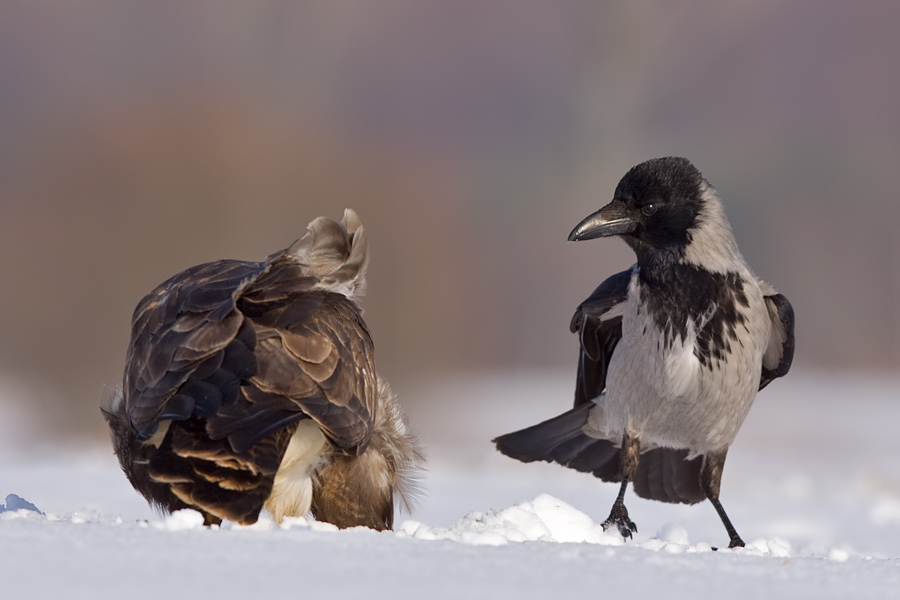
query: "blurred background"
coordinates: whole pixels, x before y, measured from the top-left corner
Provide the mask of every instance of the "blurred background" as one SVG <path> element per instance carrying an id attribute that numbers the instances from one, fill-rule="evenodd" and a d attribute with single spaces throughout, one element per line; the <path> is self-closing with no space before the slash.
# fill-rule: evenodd
<path id="1" fill-rule="evenodd" d="M 719 189 L 744 254 L 755 270 L 789 296 L 797 312 L 797 369 L 894 373 L 900 370 L 900 205 L 895 181 L 900 163 L 900 4 L 890 0 L 866 2 L 755 0 L 741 3 L 640 1 L 618 2 L 516 0 L 253 2 L 195 1 L 49 3 L 5 0 L 0 5 L 0 312 L 0 431 L 8 439 L 103 442 L 107 435 L 98 409 L 121 379 L 133 308 L 157 284 L 185 267 L 220 258 L 259 260 L 291 243 L 318 214 L 338 217 L 348 205 L 359 212 L 371 239 L 371 264 L 365 310 L 377 346 L 379 366 L 423 429 L 441 430 L 428 416 L 466 405 L 465 379 L 500 372 L 509 380 L 552 369 L 574 379 L 576 343 L 567 326 L 575 306 L 605 277 L 632 264 L 632 253 L 619 241 L 567 244 L 566 235 L 581 218 L 605 204 L 628 167 L 653 156 L 684 155 Z M 569 404 L 568 393 L 548 400 L 547 417 Z"/>

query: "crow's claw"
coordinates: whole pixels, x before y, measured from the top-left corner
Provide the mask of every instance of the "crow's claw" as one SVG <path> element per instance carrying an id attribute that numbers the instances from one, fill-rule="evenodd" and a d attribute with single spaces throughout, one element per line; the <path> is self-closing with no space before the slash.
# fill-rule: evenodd
<path id="1" fill-rule="evenodd" d="M 745 543 L 743 541 L 739 536 L 735 535 L 731 539 L 728 547 L 729 549 L 737 547 L 745 547 Z"/>
<path id="2" fill-rule="evenodd" d="M 627 509 L 622 502 L 616 501 L 613 506 L 608 519 L 601 524 L 605 531 L 615 523 L 620 533 L 624 538 L 628 539 L 632 538 L 632 532 L 637 533 L 637 528 L 634 522 L 630 521 Z"/>

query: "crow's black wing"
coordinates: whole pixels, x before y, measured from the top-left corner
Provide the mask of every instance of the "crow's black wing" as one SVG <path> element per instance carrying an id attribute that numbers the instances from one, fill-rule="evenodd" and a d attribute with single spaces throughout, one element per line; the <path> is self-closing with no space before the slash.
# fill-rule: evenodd
<path id="1" fill-rule="evenodd" d="M 570 330 L 579 335 L 580 344 L 574 407 L 563 414 L 527 428 L 497 437 L 493 441 L 501 453 L 524 462 L 541 461 L 558 463 L 583 472 L 589 472 L 606 481 L 616 481 L 619 477 L 619 449 L 614 442 L 590 437 L 584 431 L 593 407 L 593 401 L 605 390 L 607 368 L 616 345 L 622 336 L 622 316 L 632 273 L 630 270 L 613 275 L 602 283 L 577 309 L 570 323 Z"/>
<path id="2" fill-rule="evenodd" d="M 591 401 L 601 394 L 606 387 L 607 369 L 614 350 L 622 336 L 622 317 L 627 299 L 632 270 L 628 270 L 616 274 L 605 280 L 577 309 L 571 321 L 570 330 L 579 335 L 580 346 L 575 397 L 574 403 L 576 407 Z"/>
<path id="3" fill-rule="evenodd" d="M 794 353 L 794 311 L 788 299 L 780 293 L 764 296 L 770 318 L 771 324 L 769 343 L 763 356 L 762 369 L 759 388 L 761 390 L 774 380 L 787 374 L 791 366 Z"/>

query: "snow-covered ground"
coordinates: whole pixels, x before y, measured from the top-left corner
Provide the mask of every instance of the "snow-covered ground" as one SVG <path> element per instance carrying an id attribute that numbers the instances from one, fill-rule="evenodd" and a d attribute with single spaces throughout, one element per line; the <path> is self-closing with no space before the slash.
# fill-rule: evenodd
<path id="1" fill-rule="evenodd" d="M 23 446 L 27 424 L 5 418 L 0 435 L 0 502 L 12 507 L 0 513 L 0 598 L 22 598 L 301 597 L 543 598 L 581 593 L 599 597 L 628 593 L 629 597 L 830 598 L 900 598 L 900 378 L 794 373 L 762 392 L 730 453 L 723 482 L 722 501 L 748 548 L 713 552 L 712 547 L 728 543 L 724 529 L 708 502 L 689 507 L 644 501 L 629 492 L 625 502 L 640 531 L 630 543 L 601 529 L 618 487 L 554 465 L 517 463 L 494 452 L 491 437 L 554 415 L 568 407 L 573 375 L 568 372 L 467 377 L 418 392 L 424 401 L 410 416 L 428 448 L 429 468 L 421 480 L 422 493 L 414 515 L 400 515 L 396 532 L 338 531 L 328 525 L 291 519 L 279 528 L 266 518 L 253 527 L 202 528 L 198 514 L 187 511 L 164 518 L 154 514 L 126 482 L 108 448 L 35 449 Z"/>

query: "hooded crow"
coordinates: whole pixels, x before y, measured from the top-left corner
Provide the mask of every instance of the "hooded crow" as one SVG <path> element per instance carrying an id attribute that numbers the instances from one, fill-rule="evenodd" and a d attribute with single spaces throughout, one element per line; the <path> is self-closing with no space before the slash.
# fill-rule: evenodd
<path id="1" fill-rule="evenodd" d="M 759 390 L 789 371 L 794 351 L 794 315 L 788 299 L 753 274 L 740 253 L 716 191 L 687 159 L 670 157 L 650 160 L 634 167 L 620 180 L 611 203 L 581 221 L 569 235 L 570 242 L 618 235 L 636 252 L 637 264 L 606 279 L 577 309 L 569 327 L 581 340 L 574 408 L 552 419 L 494 440 L 499 451 L 518 460 L 555 462 L 621 486 L 604 529 L 614 525 L 626 539 L 637 531 L 623 502 L 629 481 L 638 496 L 659 501 L 692 504 L 709 498 L 730 536 L 729 548 L 744 545 L 718 499 L 725 457 Z"/>
<path id="2" fill-rule="evenodd" d="M 380 530 L 392 528 L 395 492 L 405 501 L 411 475 L 421 457 L 397 400 L 386 383 L 376 374 L 373 343 L 356 300 L 364 290 L 368 258 L 366 235 L 356 213 L 346 209 L 342 223 L 321 216 L 310 223 L 304 237 L 262 262 L 223 260 L 192 267 L 161 284 L 139 303 L 134 313 L 123 386 L 104 415 L 109 425 L 115 452 L 129 481 L 151 504 L 166 512 L 190 507 L 203 513 L 207 526 L 226 519 L 243 524 L 255 523 L 263 507 L 279 522 L 286 516 L 313 516 L 341 527 L 364 526 Z"/>

